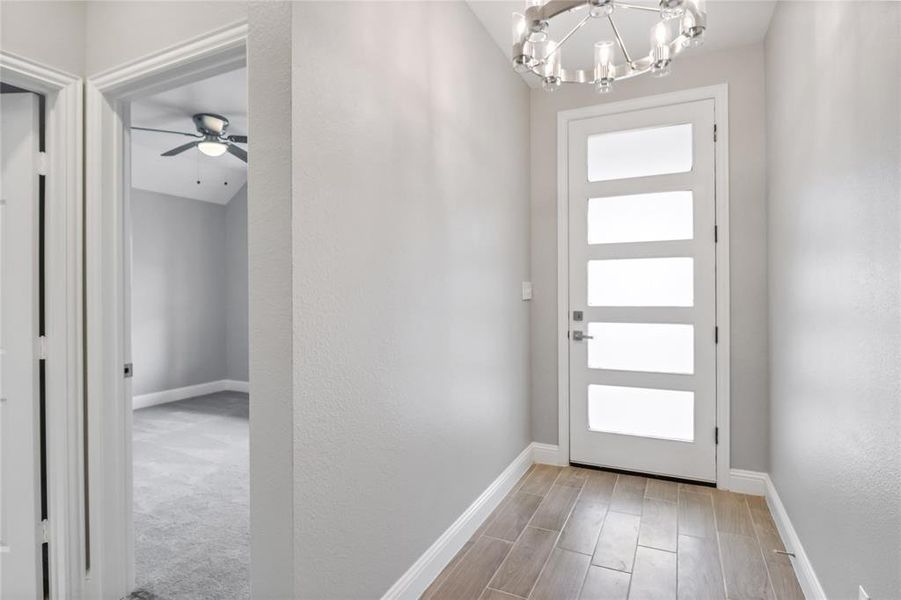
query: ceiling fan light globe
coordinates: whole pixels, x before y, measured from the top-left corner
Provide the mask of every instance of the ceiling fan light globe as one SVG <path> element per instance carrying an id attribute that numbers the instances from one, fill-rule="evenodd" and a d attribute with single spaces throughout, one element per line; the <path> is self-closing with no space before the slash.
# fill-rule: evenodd
<path id="1" fill-rule="evenodd" d="M 215 157 L 221 156 L 223 154 L 227 151 L 227 144 L 216 141 L 202 141 L 197 146 L 199 151 L 208 156 Z"/>

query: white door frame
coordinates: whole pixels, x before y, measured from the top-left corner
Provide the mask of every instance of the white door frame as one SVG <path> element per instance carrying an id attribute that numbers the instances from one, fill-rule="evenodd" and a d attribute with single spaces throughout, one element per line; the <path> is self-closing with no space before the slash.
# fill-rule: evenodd
<path id="1" fill-rule="evenodd" d="M 567 156 L 569 123 L 573 121 L 618 113 L 713 98 L 717 131 L 715 150 L 715 200 L 718 237 L 716 248 L 716 318 L 719 334 L 716 355 L 717 424 L 719 435 L 717 450 L 717 487 L 728 488 L 730 476 L 730 347 L 729 224 L 728 85 L 724 83 L 716 85 L 563 111 L 558 112 L 557 158 L 557 329 L 558 353 L 558 464 L 567 465 L 570 459 L 570 430 L 569 379 L 570 347 L 568 336 L 569 324 L 569 220 L 568 165 Z"/>
<path id="2" fill-rule="evenodd" d="M 83 358 L 80 341 L 82 334 L 82 152 L 82 80 L 78 77 L 5 51 L 0 51 L 0 79 L 15 86 L 45 95 L 46 173 L 47 178 L 45 235 L 45 323 L 48 526 L 51 596 L 57 598 L 77 597 L 83 575 L 84 521 L 83 452 L 82 425 L 83 411 Z"/>
<path id="3" fill-rule="evenodd" d="M 127 146 L 128 142 L 127 117 L 128 101 L 139 94 L 150 94 L 246 65 L 248 25 L 243 21 L 88 78 L 86 85 L 85 234 L 87 374 L 91 560 L 91 575 L 85 588 L 85 597 L 117 599 L 127 596 L 135 586 L 132 504 L 132 462 L 131 425 L 130 384 L 122 373 L 129 354 L 129 263 Z"/>

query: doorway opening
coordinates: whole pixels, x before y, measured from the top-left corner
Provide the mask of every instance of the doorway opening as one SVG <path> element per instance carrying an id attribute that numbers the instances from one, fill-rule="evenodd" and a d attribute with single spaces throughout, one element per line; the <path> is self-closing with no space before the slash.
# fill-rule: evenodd
<path id="1" fill-rule="evenodd" d="M 248 263 L 247 242 L 247 68 L 238 68 L 147 95 L 135 95 L 123 109 L 126 123 L 124 213 L 125 298 L 124 341 L 126 396 L 131 401 L 132 505 L 134 556 L 134 598 L 249 598 L 250 564 L 249 501 Z"/>

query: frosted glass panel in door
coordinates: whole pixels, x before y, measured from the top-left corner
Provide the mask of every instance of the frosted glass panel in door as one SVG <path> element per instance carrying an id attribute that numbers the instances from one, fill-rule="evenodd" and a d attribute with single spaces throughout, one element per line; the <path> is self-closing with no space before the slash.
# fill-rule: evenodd
<path id="1" fill-rule="evenodd" d="M 694 392 L 683 391 L 600 385 L 588 385 L 588 428 L 593 431 L 693 442 L 694 436 Z"/>
<path id="2" fill-rule="evenodd" d="M 600 369 L 689 374 L 694 373 L 694 327 L 688 324 L 654 323 L 611 323 L 593 322 L 588 324 L 587 359 L 589 368 Z"/>
<path id="3" fill-rule="evenodd" d="M 604 181 L 687 172 L 692 170 L 692 124 L 681 124 L 672 126 L 638 129 L 591 135 L 587 137 L 587 179 L 592 182 Z"/>
<path id="4" fill-rule="evenodd" d="M 678 240 L 688 240 L 693 238 L 693 200 L 691 191 L 673 191 L 668 192 L 594 198 L 588 200 L 587 222 L 588 244 L 621 243 Z"/>
<path id="5" fill-rule="evenodd" d="M 588 260 L 587 285 L 588 305 L 594 307 L 627 307 L 691 307 L 694 302 L 694 290 L 693 257 L 666 257 L 660 258 Z"/>

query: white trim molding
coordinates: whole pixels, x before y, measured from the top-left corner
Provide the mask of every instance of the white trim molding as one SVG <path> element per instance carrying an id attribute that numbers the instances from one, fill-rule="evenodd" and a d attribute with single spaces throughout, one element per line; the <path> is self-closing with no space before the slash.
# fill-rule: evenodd
<path id="1" fill-rule="evenodd" d="M 812 564 L 807 554 L 772 481 L 769 475 L 765 473 L 761 473 L 765 483 L 766 493 L 766 500 L 778 530 L 780 536 L 787 551 L 793 553 L 792 564 L 801 588 L 807 600 L 826 600 L 827 596 L 817 577 Z"/>
<path id="2" fill-rule="evenodd" d="M 567 462 L 563 462 L 563 458 L 561 454 L 559 445 L 533 442 L 531 446 L 533 450 L 533 462 L 536 464 L 543 464 L 563 466 L 567 465 Z"/>
<path id="3" fill-rule="evenodd" d="M 420 557 L 395 583 L 382 597 L 383 600 L 417 599 L 423 593 L 506 496 L 533 463 L 536 443 L 526 447 L 430 547 Z"/>
<path id="4" fill-rule="evenodd" d="M 730 477 L 727 489 L 734 492 L 750 495 L 759 496 L 765 496 L 767 487 L 766 481 L 767 477 L 766 473 L 737 469 L 730 470 Z"/>
<path id="5" fill-rule="evenodd" d="M 248 381 L 228 380 L 217 380 L 209 382 L 165 390 L 134 396 L 132 406 L 134 410 L 220 392 L 228 391 L 249 393 L 249 385 Z"/>
<path id="6" fill-rule="evenodd" d="M 569 364 L 569 263 L 569 215 L 567 177 L 568 126 L 572 121 L 623 112 L 707 99 L 713 99 L 717 137 L 715 147 L 715 182 L 717 239 L 716 250 L 716 317 L 719 339 L 716 349 L 717 426 L 719 435 L 716 470 L 718 487 L 728 488 L 731 479 L 730 434 L 730 268 L 729 170 L 728 83 L 715 85 L 561 111 L 557 114 L 557 304 L 558 437 L 559 451 L 558 464 L 568 464 L 570 457 Z"/>

